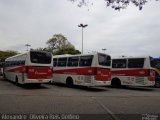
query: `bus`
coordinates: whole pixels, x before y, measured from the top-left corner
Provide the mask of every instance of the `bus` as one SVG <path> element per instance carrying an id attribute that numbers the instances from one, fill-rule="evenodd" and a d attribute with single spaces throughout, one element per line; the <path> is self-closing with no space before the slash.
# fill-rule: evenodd
<path id="1" fill-rule="evenodd" d="M 3 76 L 3 70 L 4 62 L 0 62 L 0 76 Z"/>
<path id="2" fill-rule="evenodd" d="M 22 54 L 20 54 L 10 57 L 5 60 L 4 71 L 4 77 L 8 80 L 15 82 L 17 84 L 24 84 L 35 83 L 40 85 L 42 83 L 46 83 L 51 81 L 52 79 L 52 59 L 52 54 L 48 52 L 32 50 L 26 53 Z"/>
<path id="3" fill-rule="evenodd" d="M 130 86 L 154 86 L 155 82 L 155 71 L 151 64 L 152 57 L 148 56 L 144 57 L 128 57 L 116 58 L 112 59 L 112 76 L 111 85 L 114 87 L 120 87 L 121 85 Z"/>
<path id="4" fill-rule="evenodd" d="M 151 62 L 151 66 L 155 68 L 155 73 L 156 71 L 155 78 L 155 87 L 158 87 L 159 89 L 160 85 L 160 58 L 152 58 Z"/>
<path id="5" fill-rule="evenodd" d="M 87 87 L 100 86 L 110 85 L 111 83 L 111 57 L 108 55 L 101 53 L 92 53 L 90 54 L 71 55 L 63 55 L 53 56 L 53 81 L 51 82 L 61 83 L 65 84 L 69 87 L 73 87 L 74 85 L 87 86 Z"/>

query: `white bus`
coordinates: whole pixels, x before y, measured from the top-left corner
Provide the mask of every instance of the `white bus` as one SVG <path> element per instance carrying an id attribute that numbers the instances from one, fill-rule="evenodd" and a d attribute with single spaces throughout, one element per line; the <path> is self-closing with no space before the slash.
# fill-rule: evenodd
<path id="1" fill-rule="evenodd" d="M 3 76 L 3 70 L 4 62 L 0 62 L 0 76 Z"/>
<path id="2" fill-rule="evenodd" d="M 53 56 L 53 81 L 51 82 L 63 83 L 67 85 L 69 87 L 73 87 L 73 85 L 79 85 L 91 87 L 92 86 L 99 86 L 110 85 L 111 83 L 111 57 L 108 55 L 100 53 L 95 53 L 91 54 L 75 55 L 67 55 Z"/>
<path id="3" fill-rule="evenodd" d="M 5 60 L 4 73 L 5 78 L 14 82 L 18 84 L 35 83 L 40 83 L 38 84 L 50 82 L 52 79 L 52 74 L 53 76 L 52 69 L 52 54 L 48 52 L 40 51 L 36 51 L 32 50 L 28 52 L 23 54 L 19 54 L 15 56 L 10 57 Z"/>
<path id="4" fill-rule="evenodd" d="M 111 85 L 114 87 L 118 87 L 122 85 L 133 86 L 154 86 L 155 82 L 155 71 L 153 67 L 151 67 L 151 65 L 152 57 L 146 56 L 148 57 L 130 57 L 116 58 L 112 59 L 112 76 Z"/>

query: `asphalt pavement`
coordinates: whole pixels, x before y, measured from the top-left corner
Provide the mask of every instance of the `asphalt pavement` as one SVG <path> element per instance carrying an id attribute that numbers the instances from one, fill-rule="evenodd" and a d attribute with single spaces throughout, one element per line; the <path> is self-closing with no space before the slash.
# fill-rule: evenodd
<path id="1" fill-rule="evenodd" d="M 14 83 L 0 79 L 0 119 L 4 119 L 8 120 L 14 117 L 18 117 L 18 115 L 23 115 L 22 119 L 48 119 L 52 120 L 57 119 L 64 119 L 69 120 L 73 119 L 84 120 L 128 120 L 132 119 L 145 120 L 160 120 L 160 88 L 146 87 L 142 88 L 128 87 L 122 88 L 100 87 L 89 88 L 80 86 L 76 86 L 75 88 L 69 88 L 62 84 L 43 84 L 40 86 L 29 86 L 31 85 L 23 86 L 16 86 Z"/>

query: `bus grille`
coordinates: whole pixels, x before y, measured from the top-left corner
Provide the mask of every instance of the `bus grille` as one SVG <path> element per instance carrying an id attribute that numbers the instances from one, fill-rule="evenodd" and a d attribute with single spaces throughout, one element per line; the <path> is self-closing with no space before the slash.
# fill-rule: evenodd
<path id="1" fill-rule="evenodd" d="M 144 77 L 136 77 L 135 82 L 136 80 L 136 83 L 140 84 L 144 84 Z"/>
<path id="2" fill-rule="evenodd" d="M 85 76 L 84 81 L 86 83 L 91 83 L 91 76 Z"/>

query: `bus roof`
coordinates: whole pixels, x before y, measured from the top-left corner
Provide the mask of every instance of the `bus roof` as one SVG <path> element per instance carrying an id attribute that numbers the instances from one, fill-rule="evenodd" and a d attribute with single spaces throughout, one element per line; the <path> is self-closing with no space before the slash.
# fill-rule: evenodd
<path id="1" fill-rule="evenodd" d="M 70 57 L 83 56 L 90 55 L 103 54 L 108 55 L 108 54 L 96 52 L 97 53 L 93 53 L 81 54 L 71 55 L 71 54 L 57 55 L 53 55 L 53 58 L 57 58 Z"/>
<path id="2" fill-rule="evenodd" d="M 19 54 L 6 58 L 7 59 L 4 61 L 9 61 L 10 59 L 15 58 L 19 56 L 27 54 L 28 53 L 21 53 L 23 54 Z"/>
<path id="3" fill-rule="evenodd" d="M 23 53 L 12 56 L 7 58 L 5 61 L 9 61 L 10 59 L 15 58 L 19 56 L 25 55 L 32 51 L 35 52 L 44 52 L 44 53 L 48 51 L 44 51 L 34 50 L 30 50 L 30 51 Z"/>
<path id="4" fill-rule="evenodd" d="M 148 58 L 152 56 L 126 56 L 124 57 L 115 57 L 111 59 L 123 59 L 136 58 Z"/>

